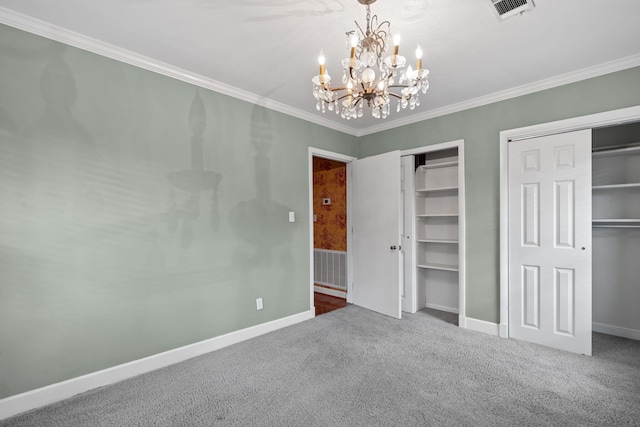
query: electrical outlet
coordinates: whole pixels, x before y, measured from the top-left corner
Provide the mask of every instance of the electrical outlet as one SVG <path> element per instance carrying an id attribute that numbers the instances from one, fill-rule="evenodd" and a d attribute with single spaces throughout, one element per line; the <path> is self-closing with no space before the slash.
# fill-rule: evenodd
<path id="1" fill-rule="evenodd" d="M 291 211 L 290 213 L 289 211 L 289 222 L 295 222 L 295 212 Z"/>
<path id="2" fill-rule="evenodd" d="M 262 310 L 263 308 L 263 299 L 261 298 L 257 298 L 256 301 L 256 310 Z"/>

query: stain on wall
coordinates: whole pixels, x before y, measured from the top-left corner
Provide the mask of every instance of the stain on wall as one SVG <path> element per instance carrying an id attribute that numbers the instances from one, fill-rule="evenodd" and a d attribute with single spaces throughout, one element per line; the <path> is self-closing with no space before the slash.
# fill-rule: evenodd
<path id="1" fill-rule="evenodd" d="M 310 310 L 308 208 L 308 146 L 353 155 L 358 154 L 357 138 L 270 110 L 9 27 L 0 24 L 0 399 L 235 331 Z M 255 310 L 255 298 L 264 298 L 264 310 Z M 289 223 L 289 211 L 295 211 L 300 221 Z"/>

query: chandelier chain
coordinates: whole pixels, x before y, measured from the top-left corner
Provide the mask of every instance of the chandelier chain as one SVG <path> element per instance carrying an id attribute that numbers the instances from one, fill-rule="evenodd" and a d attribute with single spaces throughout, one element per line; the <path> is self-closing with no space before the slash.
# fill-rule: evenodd
<path id="1" fill-rule="evenodd" d="M 366 36 L 370 36 L 371 33 L 370 29 L 371 15 L 370 10 L 370 6 L 368 5 L 366 5 L 366 17 L 367 27 Z"/>

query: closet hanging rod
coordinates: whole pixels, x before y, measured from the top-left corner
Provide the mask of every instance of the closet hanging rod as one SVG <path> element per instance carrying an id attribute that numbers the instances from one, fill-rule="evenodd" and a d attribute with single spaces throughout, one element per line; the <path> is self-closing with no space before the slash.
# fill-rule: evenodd
<path id="1" fill-rule="evenodd" d="M 592 152 L 595 153 L 599 153 L 608 151 L 613 150 L 618 150 L 628 148 L 640 148 L 640 142 L 633 142 L 635 143 L 630 143 L 611 146 L 600 147 L 596 147 L 592 148 Z"/>
<path id="2" fill-rule="evenodd" d="M 595 228 L 640 228 L 640 225 L 630 225 L 632 224 L 627 225 L 623 225 L 603 224 L 593 224 L 592 227 Z"/>

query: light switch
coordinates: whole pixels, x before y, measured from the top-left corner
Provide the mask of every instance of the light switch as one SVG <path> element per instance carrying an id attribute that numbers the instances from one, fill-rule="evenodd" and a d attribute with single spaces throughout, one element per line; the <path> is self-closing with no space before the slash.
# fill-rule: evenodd
<path id="1" fill-rule="evenodd" d="M 290 213 L 289 211 L 289 222 L 295 222 L 295 212 L 291 211 Z"/>

